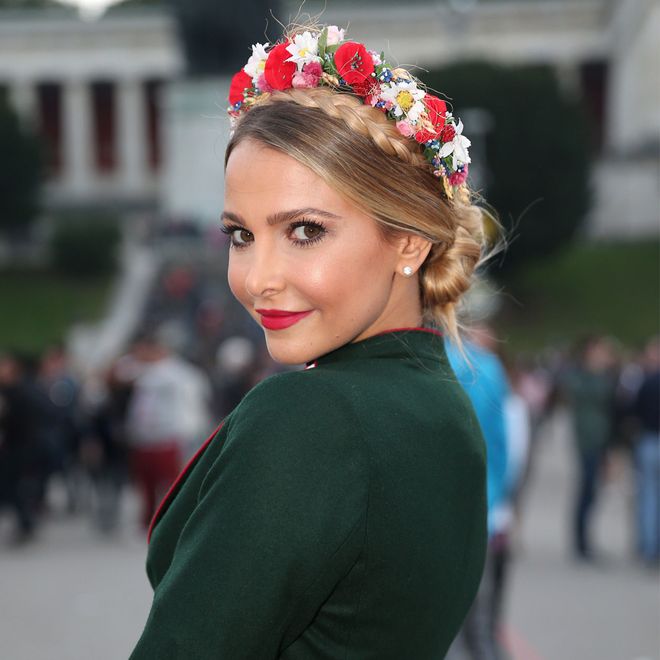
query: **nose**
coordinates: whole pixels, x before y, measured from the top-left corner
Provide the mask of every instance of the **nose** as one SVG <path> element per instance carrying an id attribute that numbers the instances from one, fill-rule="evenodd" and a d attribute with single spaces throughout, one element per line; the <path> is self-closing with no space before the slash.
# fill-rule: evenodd
<path id="1" fill-rule="evenodd" d="M 255 241 L 251 250 L 250 260 L 245 279 L 245 289 L 252 298 L 262 298 L 281 291 L 284 287 L 283 264 L 273 244 L 265 241 L 260 245 Z"/>

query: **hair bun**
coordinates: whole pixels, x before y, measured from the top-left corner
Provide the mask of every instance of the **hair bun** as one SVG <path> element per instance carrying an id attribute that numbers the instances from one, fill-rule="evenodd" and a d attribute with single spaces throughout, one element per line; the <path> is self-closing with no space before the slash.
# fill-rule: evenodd
<path id="1" fill-rule="evenodd" d="M 463 294 L 469 289 L 473 282 L 475 271 L 482 257 L 483 231 L 481 211 L 475 206 L 456 207 L 456 213 L 459 218 L 452 243 L 435 243 L 421 269 L 420 284 L 424 310 L 429 319 L 442 319 L 451 334 L 457 330 L 455 307 Z"/>

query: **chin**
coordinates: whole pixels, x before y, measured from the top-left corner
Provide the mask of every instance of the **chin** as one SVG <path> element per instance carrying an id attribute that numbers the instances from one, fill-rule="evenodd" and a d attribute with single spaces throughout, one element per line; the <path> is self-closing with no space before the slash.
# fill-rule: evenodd
<path id="1" fill-rule="evenodd" d="M 301 365 L 317 357 L 313 350 L 308 346 L 301 346 L 300 343 L 293 340 L 288 340 L 284 337 L 278 338 L 269 337 L 266 333 L 266 344 L 270 357 L 275 361 L 284 365 Z"/>

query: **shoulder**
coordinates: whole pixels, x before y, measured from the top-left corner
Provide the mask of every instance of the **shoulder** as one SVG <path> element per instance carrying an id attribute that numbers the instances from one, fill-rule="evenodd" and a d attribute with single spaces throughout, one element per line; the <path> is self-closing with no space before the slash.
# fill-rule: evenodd
<path id="1" fill-rule="evenodd" d="M 305 457 L 309 460 L 345 460 L 351 457 L 361 462 L 363 440 L 358 416 L 351 404 L 349 395 L 343 391 L 339 382 L 320 370 L 311 369 L 281 373 L 267 378 L 249 391 L 227 419 L 227 448 L 240 449 L 241 453 L 256 453 L 265 460 L 285 461 L 294 456 Z"/>
<path id="2" fill-rule="evenodd" d="M 318 369 L 308 369 L 281 373 L 268 377 L 250 390 L 235 410 L 235 417 L 256 416 L 263 417 L 266 413 L 271 422 L 292 421 L 303 423 L 307 420 L 322 422 L 331 418 L 337 421 L 353 414 L 349 396 L 342 388 L 342 384 L 327 371 Z"/>

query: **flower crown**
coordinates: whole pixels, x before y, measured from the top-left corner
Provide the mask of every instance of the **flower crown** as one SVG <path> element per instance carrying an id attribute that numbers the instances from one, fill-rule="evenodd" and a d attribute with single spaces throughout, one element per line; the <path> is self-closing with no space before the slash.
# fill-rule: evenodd
<path id="1" fill-rule="evenodd" d="M 230 87 L 228 112 L 233 124 L 240 115 L 254 105 L 258 98 L 275 90 L 302 89 L 325 86 L 360 96 L 365 103 L 380 110 L 390 119 L 394 121 L 399 132 L 419 143 L 426 159 L 433 166 L 433 174 L 442 180 L 446 194 L 450 199 L 458 187 L 466 183 L 470 160 L 468 149 L 471 143 L 462 133 L 463 124 L 448 111 L 445 101 L 428 93 L 420 87 L 419 81 L 403 68 L 393 68 L 384 61 L 384 54 L 369 50 L 362 44 L 344 39 L 345 31 L 335 26 L 326 26 L 320 31 L 303 31 L 271 46 L 267 43 L 252 45 L 252 54 L 245 66 L 233 76 Z"/>

